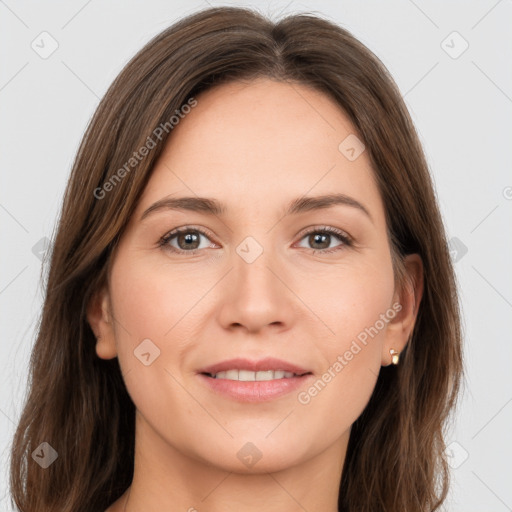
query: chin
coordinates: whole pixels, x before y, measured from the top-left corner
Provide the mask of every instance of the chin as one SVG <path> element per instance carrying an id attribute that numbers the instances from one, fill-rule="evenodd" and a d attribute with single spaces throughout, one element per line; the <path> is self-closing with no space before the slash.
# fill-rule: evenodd
<path id="1" fill-rule="evenodd" d="M 217 444 L 214 454 L 209 448 L 208 453 L 196 453 L 198 458 L 208 465 L 230 472 L 238 474 L 263 474 L 281 471 L 301 463 L 308 455 L 297 448 L 297 441 L 285 446 L 282 438 L 273 440 L 264 438 L 264 436 L 255 436 L 253 441 L 246 435 L 237 437 L 224 444 Z M 310 443 L 298 443 L 305 447 L 310 447 Z"/>

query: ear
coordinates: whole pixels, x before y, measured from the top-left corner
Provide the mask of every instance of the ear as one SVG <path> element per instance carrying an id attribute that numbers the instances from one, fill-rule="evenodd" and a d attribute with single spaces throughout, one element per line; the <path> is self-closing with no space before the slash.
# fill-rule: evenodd
<path id="1" fill-rule="evenodd" d="M 400 354 L 405 347 L 413 331 L 423 293 L 424 284 L 423 279 L 423 263 L 421 257 L 417 254 L 406 255 L 404 260 L 405 282 L 400 290 L 395 290 L 392 306 L 392 309 L 398 312 L 394 318 L 390 320 L 387 326 L 385 341 L 383 345 L 382 360 L 382 366 L 388 366 L 393 361 L 389 350 L 393 349 Z"/>
<path id="2" fill-rule="evenodd" d="M 107 287 L 105 286 L 94 294 L 87 307 L 87 319 L 96 338 L 96 352 L 98 356 L 103 359 L 111 359 L 117 356 L 117 350 L 115 342 L 114 328 L 111 311 L 110 299 Z"/>

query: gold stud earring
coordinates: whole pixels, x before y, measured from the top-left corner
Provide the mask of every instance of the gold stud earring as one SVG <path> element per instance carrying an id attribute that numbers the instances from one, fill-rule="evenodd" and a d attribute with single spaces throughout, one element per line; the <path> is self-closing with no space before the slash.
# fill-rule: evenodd
<path id="1" fill-rule="evenodd" d="M 392 363 L 393 365 L 397 365 L 399 361 L 399 353 L 393 349 L 390 349 L 389 351 L 392 357 Z"/>

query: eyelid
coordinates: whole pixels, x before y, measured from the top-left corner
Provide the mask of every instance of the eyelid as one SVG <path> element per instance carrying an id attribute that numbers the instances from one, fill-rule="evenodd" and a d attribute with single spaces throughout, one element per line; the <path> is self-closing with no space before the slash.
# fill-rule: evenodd
<path id="1" fill-rule="evenodd" d="M 196 231 L 200 233 L 209 238 L 216 238 L 211 231 L 201 226 L 191 225 L 185 225 L 174 228 L 167 233 L 161 238 L 163 238 L 184 232 L 192 231 Z"/>

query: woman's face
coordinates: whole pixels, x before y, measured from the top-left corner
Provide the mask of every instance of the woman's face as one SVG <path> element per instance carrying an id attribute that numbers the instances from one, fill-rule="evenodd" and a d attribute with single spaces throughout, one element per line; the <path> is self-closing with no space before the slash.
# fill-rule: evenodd
<path id="1" fill-rule="evenodd" d="M 231 471 L 273 471 L 300 463 L 330 448 L 341 456 L 352 425 L 368 403 L 381 366 L 391 364 L 390 347 L 401 351 L 413 326 L 405 320 L 403 298 L 396 294 L 383 206 L 367 155 L 348 118 L 329 98 L 305 86 L 260 79 L 249 84 L 233 83 L 212 89 L 197 97 L 198 105 L 176 125 L 117 250 L 103 301 L 104 316 L 95 326 L 102 336 L 96 347 L 99 357 L 118 357 L 129 393 L 138 411 L 137 435 L 140 445 L 159 453 L 180 453 L 201 462 Z M 208 198 L 223 210 L 212 213 L 199 198 Z M 161 242 L 162 238 L 179 227 L 183 232 Z M 205 374 L 224 369 L 230 371 L 214 378 Z M 279 370 L 287 370 L 303 376 L 285 377 Z M 181 204 L 164 203 L 187 197 Z M 208 368 L 227 361 L 227 367 Z"/>

